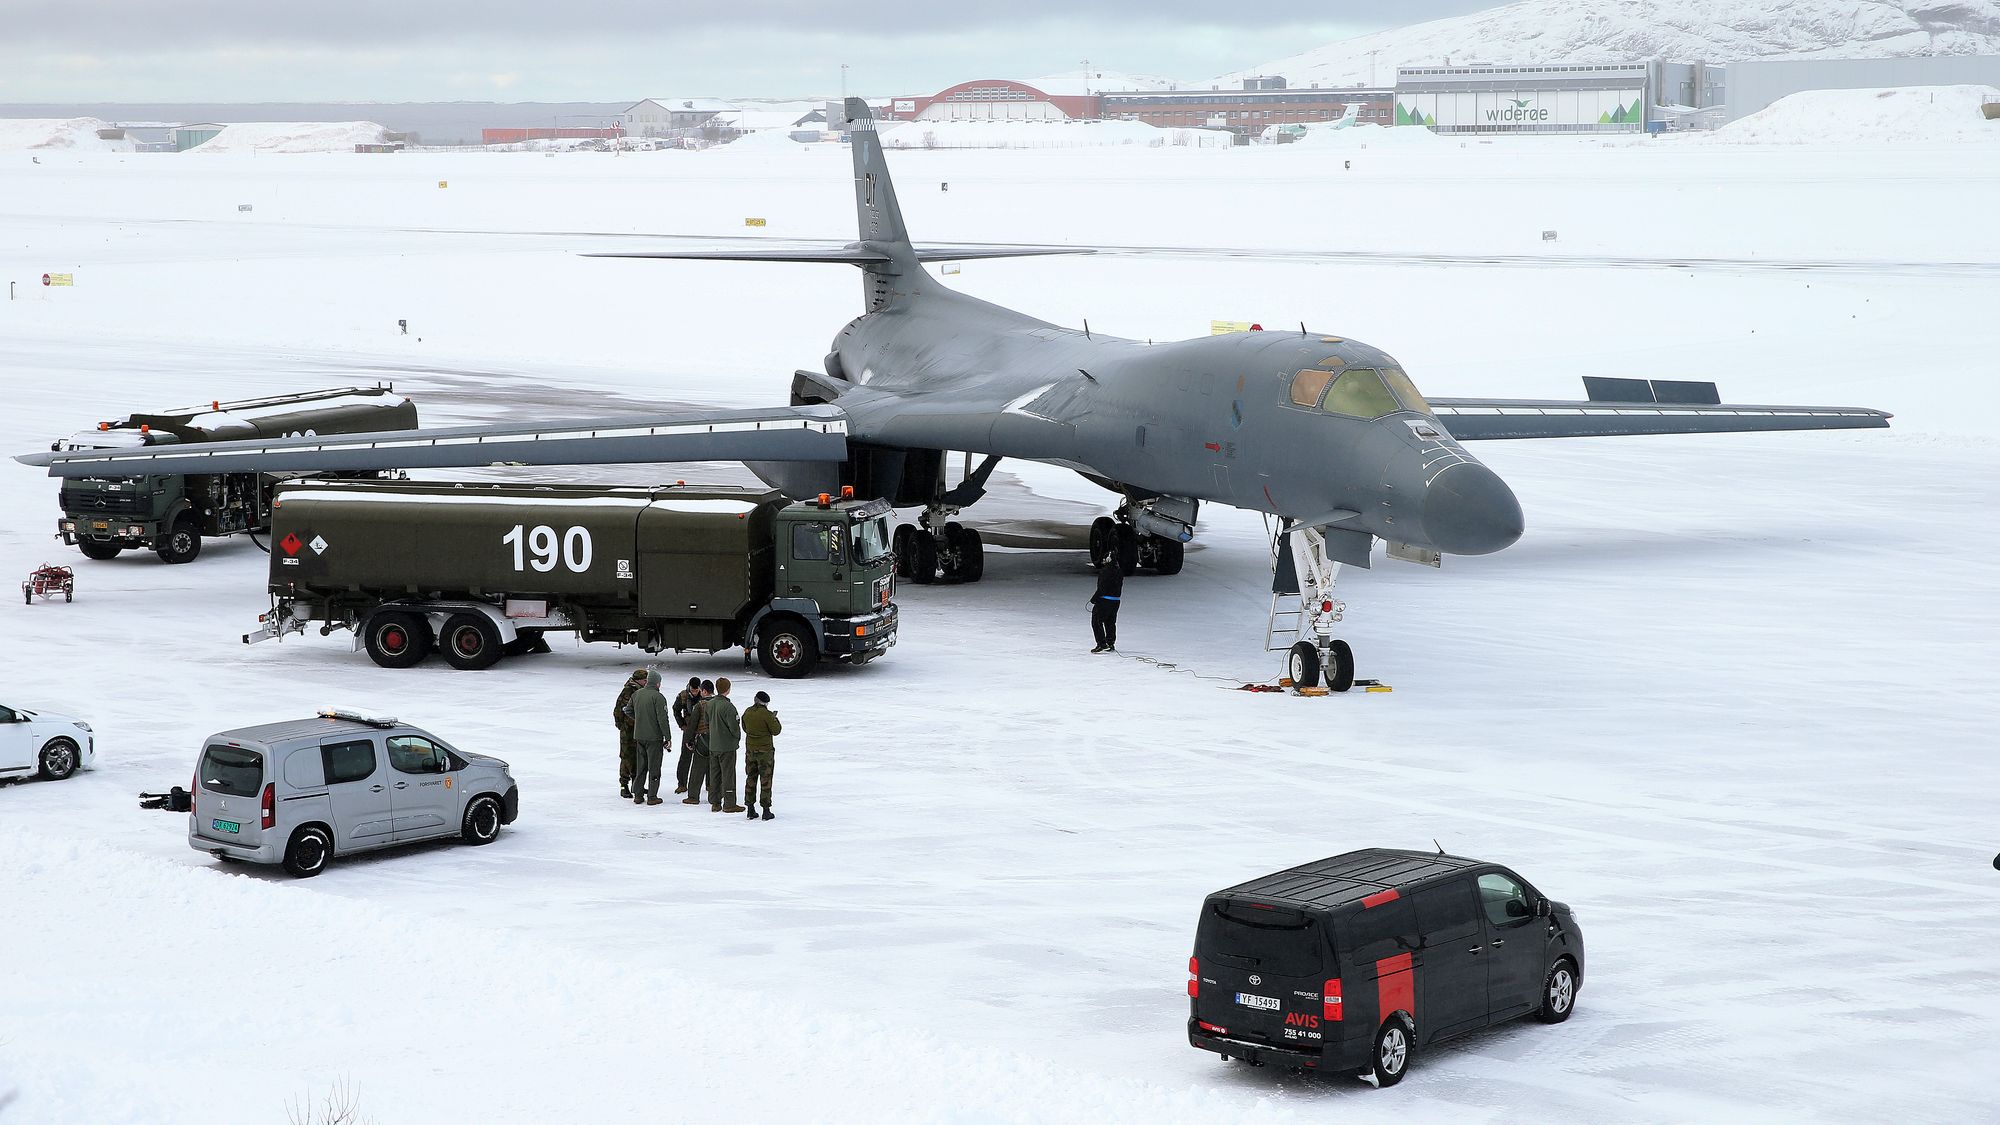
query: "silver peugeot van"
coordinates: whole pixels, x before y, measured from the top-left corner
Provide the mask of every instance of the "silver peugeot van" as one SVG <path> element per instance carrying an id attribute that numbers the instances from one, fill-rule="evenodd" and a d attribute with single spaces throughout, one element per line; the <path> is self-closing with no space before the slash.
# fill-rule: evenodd
<path id="1" fill-rule="evenodd" d="M 489 843 L 518 816 L 518 788 L 505 761 L 460 751 L 427 732 L 392 719 L 365 717 L 345 711 L 324 711 L 314 718 L 252 726 L 211 735 L 201 750 L 193 782 L 188 841 L 194 849 L 226 859 L 281 865 L 295 877 L 317 876 L 334 856 L 455 835 L 474 845 Z"/>

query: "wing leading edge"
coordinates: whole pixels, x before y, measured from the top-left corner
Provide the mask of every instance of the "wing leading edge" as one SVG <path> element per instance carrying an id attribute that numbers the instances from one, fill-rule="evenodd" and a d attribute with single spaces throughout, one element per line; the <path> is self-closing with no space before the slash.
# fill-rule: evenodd
<path id="1" fill-rule="evenodd" d="M 710 412 L 653 417 L 573 421 L 535 427 L 492 426 L 410 430 L 273 440 L 172 445 L 115 451 L 49 452 L 17 456 L 20 463 L 47 467 L 50 476 L 62 478 L 252 472 L 474 467 L 498 464 L 564 465 L 708 461 L 841 461 L 847 456 L 847 419 L 839 407 L 817 404 L 797 407 Z"/>
<path id="2" fill-rule="evenodd" d="M 1454 437 L 1462 441 L 1636 435 L 1887 428 L 1891 414 L 1870 408 L 1724 404 L 1713 383 L 1658 380 L 1585 378 L 1588 401 L 1505 399 L 1431 399 L 1434 413 Z"/>

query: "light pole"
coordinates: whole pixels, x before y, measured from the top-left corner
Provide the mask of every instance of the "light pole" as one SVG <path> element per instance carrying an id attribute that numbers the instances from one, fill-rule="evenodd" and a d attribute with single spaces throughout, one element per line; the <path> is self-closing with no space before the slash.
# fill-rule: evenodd
<path id="1" fill-rule="evenodd" d="M 840 63 L 840 79 L 841 97 L 843 108 L 847 95 L 847 75 L 849 68 L 849 64 Z"/>
<path id="2" fill-rule="evenodd" d="M 1379 53 L 1379 49 L 1372 49 L 1369 51 L 1371 63 L 1370 87 L 1375 89 L 1377 76 L 1376 69 L 1376 57 Z"/>

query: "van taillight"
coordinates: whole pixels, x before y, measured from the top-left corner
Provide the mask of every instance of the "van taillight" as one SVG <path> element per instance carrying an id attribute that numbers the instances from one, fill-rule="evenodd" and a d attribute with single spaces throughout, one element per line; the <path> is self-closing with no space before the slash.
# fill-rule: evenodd
<path id="1" fill-rule="evenodd" d="M 199 769 L 191 778 L 190 786 L 188 790 L 190 810 L 191 815 L 195 815 L 199 789 Z"/>
<path id="2" fill-rule="evenodd" d="M 1198 958 L 1191 956 L 1188 965 L 1189 977 L 1187 985 L 1187 995 L 1192 998 L 1199 996 L 1199 975 Z"/>
<path id="3" fill-rule="evenodd" d="M 1327 1022 L 1342 1022 L 1343 999 L 1341 990 L 1342 986 L 1340 978 L 1325 981 L 1323 989 L 1323 1020 Z"/>
<path id="4" fill-rule="evenodd" d="M 261 828 L 267 830 L 275 828 L 275 783 L 267 783 L 263 790 L 261 798 Z"/>

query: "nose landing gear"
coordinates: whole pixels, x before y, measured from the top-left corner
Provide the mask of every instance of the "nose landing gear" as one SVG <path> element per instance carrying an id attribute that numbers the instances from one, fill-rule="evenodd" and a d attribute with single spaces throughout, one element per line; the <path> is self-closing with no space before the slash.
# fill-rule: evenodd
<path id="1" fill-rule="evenodd" d="M 1317 528 L 1280 529 L 1273 534 L 1273 596 L 1267 635 L 1267 651 L 1286 651 L 1286 674 L 1296 687 L 1316 688 L 1323 682 L 1330 691 L 1345 692 L 1353 688 L 1355 665 L 1351 646 L 1331 634 L 1344 615 L 1345 603 L 1332 595 L 1341 563 L 1327 557 L 1325 538 Z"/>

